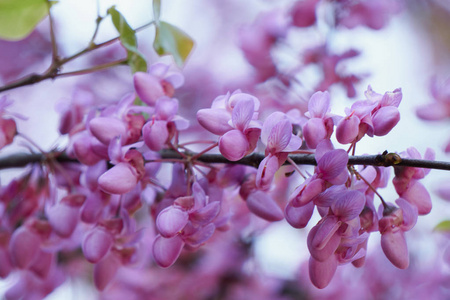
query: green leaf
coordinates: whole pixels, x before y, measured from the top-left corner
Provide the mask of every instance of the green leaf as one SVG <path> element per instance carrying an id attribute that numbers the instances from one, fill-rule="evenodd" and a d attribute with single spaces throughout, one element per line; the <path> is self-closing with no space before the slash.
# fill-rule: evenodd
<path id="1" fill-rule="evenodd" d="M 436 231 L 440 231 L 449 232 L 450 230 L 450 220 L 445 220 L 441 222 L 435 226 L 434 230 Z"/>
<path id="2" fill-rule="evenodd" d="M 180 29 L 166 22 L 161 21 L 156 27 L 156 33 L 155 40 L 153 44 L 154 49 L 159 55 L 163 55 L 170 54 L 174 57 L 175 62 L 181 67 L 189 55 L 194 45 L 193 39 Z"/>
<path id="3" fill-rule="evenodd" d="M 8 40 L 19 40 L 24 38 L 30 34 L 36 26 L 48 13 L 48 5 L 46 0 L 0 0 L 0 38 Z M 51 1 L 52 4 L 55 1 Z"/>
<path id="4" fill-rule="evenodd" d="M 124 18 L 120 12 L 115 9 L 115 6 L 108 9 L 108 14 L 110 14 L 112 18 L 113 23 L 118 32 L 119 32 L 121 45 L 126 48 L 127 52 L 128 63 L 133 73 L 140 71 L 145 72 L 147 71 L 147 64 L 145 59 L 143 55 L 138 51 L 137 44 L 137 39 L 134 31 L 129 25 Z"/>
<path id="5" fill-rule="evenodd" d="M 159 21 L 161 10 L 161 0 L 153 0 L 153 11 L 154 19 L 157 23 Z"/>

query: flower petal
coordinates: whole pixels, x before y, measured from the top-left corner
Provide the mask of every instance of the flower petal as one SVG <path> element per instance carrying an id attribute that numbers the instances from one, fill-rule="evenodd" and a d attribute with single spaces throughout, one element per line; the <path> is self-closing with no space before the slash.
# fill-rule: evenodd
<path id="1" fill-rule="evenodd" d="M 329 111 L 330 101 L 330 97 L 328 92 L 327 91 L 323 92 L 318 91 L 313 94 L 310 99 L 308 103 L 308 109 L 310 117 L 311 118 L 323 118 L 328 111 Z"/>
<path id="2" fill-rule="evenodd" d="M 186 225 L 188 221 L 189 217 L 187 212 L 177 208 L 173 206 L 169 206 L 161 211 L 158 216 L 156 220 L 156 224 L 159 231 L 162 236 L 168 238 L 172 237 L 179 233 Z"/>
<path id="3" fill-rule="evenodd" d="M 155 239 L 152 249 L 154 259 L 157 264 L 162 267 L 165 268 L 169 267 L 174 264 L 177 259 L 181 253 L 184 243 L 182 239 L 177 235 L 171 238 L 165 238 L 159 235 Z"/>
<path id="4" fill-rule="evenodd" d="M 395 266 L 401 269 L 406 269 L 409 265 L 409 256 L 406 241 L 403 230 L 397 230 L 395 231 L 388 231 L 381 235 L 381 246 L 386 256 L 391 262 Z"/>
<path id="5" fill-rule="evenodd" d="M 240 131 L 235 129 L 236 130 L 231 130 L 227 132 L 220 138 L 219 143 L 219 150 L 224 157 L 231 161 L 237 161 L 243 158 L 246 154 L 249 148 L 249 144 L 247 140 L 245 135 Z"/>
<path id="6" fill-rule="evenodd" d="M 232 121 L 236 129 L 243 131 L 247 128 L 253 116 L 254 112 L 254 101 L 250 99 L 245 99 L 238 101 L 234 107 L 232 113 Z"/>
<path id="7" fill-rule="evenodd" d="M 83 240 L 82 245 L 82 250 L 85 257 L 89 262 L 94 263 L 98 262 L 107 254 L 113 243 L 113 238 L 111 234 L 105 230 L 99 227 L 96 227 L 86 234 Z"/>
<path id="8" fill-rule="evenodd" d="M 313 213 L 314 209 L 315 206 L 313 202 L 310 202 L 303 206 L 297 207 L 292 206 L 292 202 L 289 202 L 285 209 L 285 216 L 288 223 L 295 228 L 302 228 L 306 227 Z"/>
<path id="9" fill-rule="evenodd" d="M 246 201 L 248 207 L 251 212 L 260 217 L 266 220 L 271 221 L 276 221 L 283 220 L 284 216 L 283 212 L 276 202 L 266 193 L 257 189 L 255 192 L 251 193 L 248 197 Z"/>
<path id="10" fill-rule="evenodd" d="M 200 109 L 197 113 L 197 119 L 200 125 L 209 131 L 217 135 L 222 135 L 229 131 L 233 129 L 228 122 L 231 118 L 231 114 L 224 109 L 215 108 L 217 109 Z"/>
<path id="11" fill-rule="evenodd" d="M 137 173 L 135 169 L 130 164 L 122 162 L 116 165 L 112 168 L 107 171 L 99 177 L 98 182 L 101 189 L 106 192 L 112 194 L 123 194 L 128 192 L 132 190 L 136 185 L 138 181 L 137 178 Z"/>

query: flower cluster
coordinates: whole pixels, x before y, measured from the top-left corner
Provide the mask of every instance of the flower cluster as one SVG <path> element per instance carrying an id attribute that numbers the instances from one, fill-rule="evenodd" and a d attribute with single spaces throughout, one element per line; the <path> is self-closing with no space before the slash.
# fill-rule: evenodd
<path id="1" fill-rule="evenodd" d="M 335 85 L 342 85 L 350 98 L 357 97 L 357 84 L 364 76 L 345 72 L 345 62 L 360 54 L 352 48 L 339 54 L 332 52 L 328 44 L 307 45 L 296 56 L 298 65 L 287 71 L 277 58 L 277 51 L 289 45 L 289 35 L 302 30 L 319 30 L 320 10 L 332 10 L 333 22 L 324 25 L 329 30 L 344 27 L 351 29 L 357 26 L 379 29 L 387 23 L 390 15 L 398 11 L 400 1 L 341 1 L 298 0 L 285 10 L 279 9 L 261 14 L 254 23 L 239 29 L 238 38 L 243 55 L 254 71 L 238 90 L 232 83 L 228 92 L 208 87 L 217 97 L 201 108 L 192 117 L 185 112 L 201 93 L 193 93 L 182 72 L 171 64 L 159 62 L 149 66 L 148 71 L 133 74 L 132 91 L 116 102 L 100 103 L 90 91 L 79 89 L 68 104 L 57 107 L 61 116 L 59 132 L 68 139 L 64 161 L 59 158 L 59 150 L 44 155 L 44 160 L 28 166 L 20 176 L 0 188 L 0 278 L 16 273 L 19 280 L 8 292 L 8 299 L 42 299 L 70 276 L 93 270 L 93 283 L 106 299 L 121 297 L 131 290 L 145 298 L 166 299 L 170 293 L 154 286 L 182 284 L 186 273 L 194 274 L 180 290 L 193 291 L 202 299 L 286 299 L 282 293 L 290 287 L 243 271 L 247 269 L 254 236 L 272 222 L 286 222 L 294 228 L 308 230 L 306 243 L 309 253 L 308 274 L 313 285 L 321 290 L 332 283 L 339 266 L 347 263 L 359 268 L 365 265 L 369 236 L 379 231 L 382 251 L 394 266 L 403 269 L 410 265 L 406 233 L 414 227 L 419 216 L 428 214 L 432 207 L 431 196 L 421 181 L 430 170 L 399 165 L 353 165 L 350 158 L 363 138 L 386 136 L 400 121 L 401 88 L 379 95 L 369 85 L 363 99 L 353 102 L 343 116 L 332 111 L 332 100 L 328 90 Z M 11 102 L 7 96 L 0 99 L 0 149 L 12 143 L 17 131 L 15 115 L 8 111 Z M 437 102 L 418 113 L 424 119 L 441 119 L 448 115 L 448 91 L 435 88 L 433 94 Z M 303 91 L 302 72 L 310 66 L 319 68 L 319 79 L 311 90 Z M 399 197 L 394 201 L 385 201 L 380 190 L 388 185 L 391 170 L 395 174 L 391 182 Z M 378 155 L 383 159 L 389 154 L 401 158 L 422 159 L 418 151 L 412 147 L 403 152 Z M 294 162 L 297 153 L 311 158 L 315 167 L 309 169 Z M 434 151 L 427 150 L 422 158 L 434 160 Z M 316 210 L 317 224 L 310 224 Z M 93 267 L 83 267 L 82 261 L 88 261 Z M 148 284 L 147 275 L 157 283 Z M 171 296 L 185 297 L 176 291 Z"/>

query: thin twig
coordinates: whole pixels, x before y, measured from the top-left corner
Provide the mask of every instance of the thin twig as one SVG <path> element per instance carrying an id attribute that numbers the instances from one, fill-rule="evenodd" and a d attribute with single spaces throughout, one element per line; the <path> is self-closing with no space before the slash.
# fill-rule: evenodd
<path id="1" fill-rule="evenodd" d="M 17 80 L 0 87 L 0 93 L 6 91 L 14 89 L 20 87 L 34 84 L 48 79 L 52 79 L 59 76 L 65 76 L 72 75 L 71 72 L 60 74 L 60 70 L 63 65 L 83 55 L 96 49 L 104 47 L 117 41 L 120 39 L 120 35 L 114 38 L 106 41 L 99 44 L 95 44 L 91 43 L 84 49 L 66 58 L 57 58 L 55 61 L 55 57 L 51 65 L 44 73 L 40 74 L 33 73 L 25 76 Z M 139 27 L 134 30 L 136 32 L 153 25 L 156 21 L 152 21 Z M 80 71 L 76 71 L 75 75 L 83 74 L 81 69 Z"/>

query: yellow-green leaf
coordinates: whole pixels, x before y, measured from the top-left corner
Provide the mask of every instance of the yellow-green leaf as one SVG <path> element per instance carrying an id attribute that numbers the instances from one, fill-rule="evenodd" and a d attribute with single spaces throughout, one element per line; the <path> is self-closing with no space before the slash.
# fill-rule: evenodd
<path id="1" fill-rule="evenodd" d="M 48 5 L 46 0 L 0 0 L 0 38 L 8 40 L 19 40 L 24 38 L 30 34 L 36 26 L 48 13 Z"/>
<path id="2" fill-rule="evenodd" d="M 147 64 L 145 59 L 143 55 L 138 51 L 137 44 L 137 39 L 134 31 L 129 25 L 124 18 L 120 12 L 115 9 L 115 6 L 108 9 L 108 14 L 110 14 L 112 18 L 113 23 L 118 32 L 119 32 L 121 45 L 126 48 L 128 57 L 128 63 L 133 73 L 140 71 L 145 72 L 147 71 Z"/>
<path id="3" fill-rule="evenodd" d="M 175 62 L 181 67 L 189 55 L 194 45 L 193 39 L 180 29 L 166 22 L 160 21 L 156 28 L 156 33 L 155 40 L 153 46 L 155 50 L 159 55 L 163 55 L 170 54 L 174 57 Z"/>
<path id="4" fill-rule="evenodd" d="M 450 220 L 445 220 L 441 222 L 435 226 L 434 230 L 436 231 L 440 231 L 449 232 L 450 230 Z"/>

